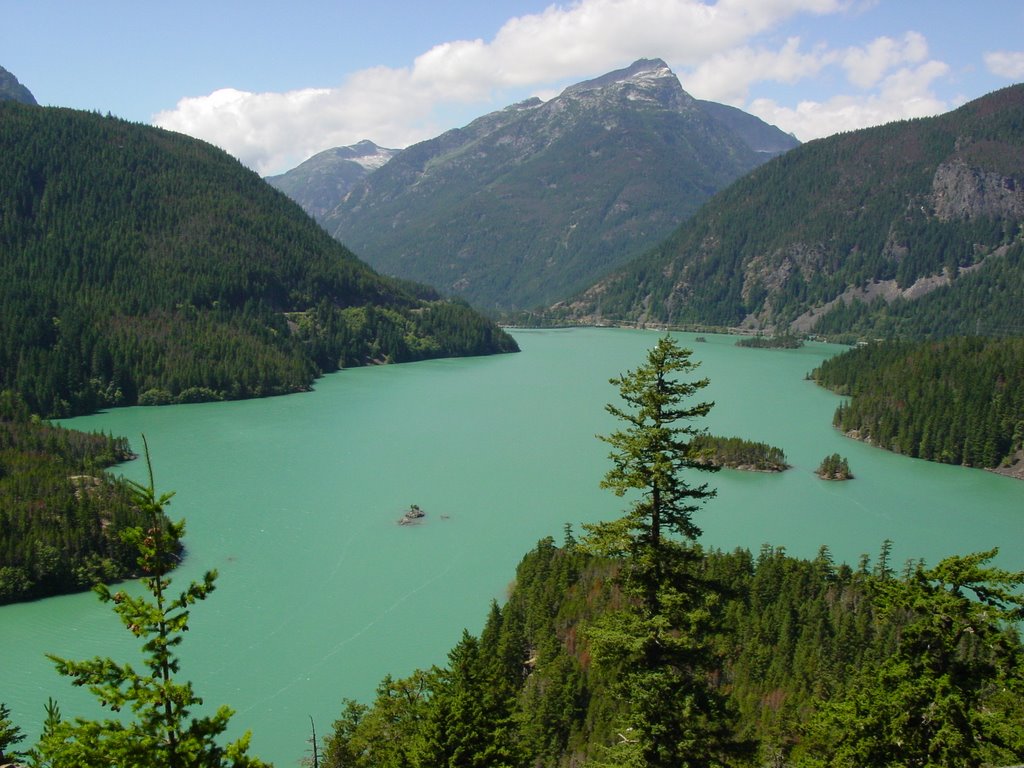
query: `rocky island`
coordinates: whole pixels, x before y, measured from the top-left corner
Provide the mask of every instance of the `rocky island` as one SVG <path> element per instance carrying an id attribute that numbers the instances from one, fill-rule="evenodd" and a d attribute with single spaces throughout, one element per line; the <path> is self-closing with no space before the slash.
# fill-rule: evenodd
<path id="1" fill-rule="evenodd" d="M 398 525 L 408 525 L 417 524 L 425 518 L 426 514 L 417 504 L 412 504 L 409 508 L 398 521 Z"/>

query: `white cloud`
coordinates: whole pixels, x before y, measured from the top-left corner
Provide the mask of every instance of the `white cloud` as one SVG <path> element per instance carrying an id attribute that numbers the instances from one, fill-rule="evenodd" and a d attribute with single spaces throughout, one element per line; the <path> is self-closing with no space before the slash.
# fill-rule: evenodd
<path id="1" fill-rule="evenodd" d="M 879 37 L 867 46 L 862 48 L 856 47 L 848 49 L 843 56 L 843 66 L 850 81 L 859 87 L 865 89 L 873 87 L 879 83 L 889 69 L 901 64 L 921 62 L 927 58 L 928 52 L 927 44 L 923 36 L 915 32 L 908 32 L 901 43 L 889 37 Z"/>
<path id="2" fill-rule="evenodd" d="M 822 102 L 802 101 L 795 107 L 782 106 L 770 99 L 756 99 L 747 106 L 748 111 L 805 141 L 847 131 L 904 119 L 931 116 L 947 111 L 951 105 L 936 97 L 930 88 L 934 80 L 947 74 L 950 68 L 942 62 L 928 61 L 916 67 L 903 67 L 883 77 L 878 90 L 869 94 L 839 95 Z"/>
<path id="3" fill-rule="evenodd" d="M 800 42 L 799 38 L 790 38 L 779 51 L 745 47 L 729 50 L 711 57 L 689 73 L 680 74 L 685 89 L 702 98 L 738 105 L 746 100 L 751 86 L 758 82 L 771 81 L 791 84 L 807 77 L 814 77 L 826 66 L 837 61 L 837 54 L 819 46 L 811 52 L 804 53 L 799 50 Z"/>
<path id="4" fill-rule="evenodd" d="M 842 71 L 853 92 L 821 102 L 805 101 L 793 107 L 760 97 L 744 107 L 804 140 L 903 117 L 933 114 L 948 108 L 931 93 L 930 84 L 945 73 L 945 64 L 929 60 L 925 37 L 912 31 L 900 38 L 880 37 L 863 46 L 835 50 L 820 42 L 802 50 L 800 38 L 790 37 L 773 50 L 766 42 L 781 24 L 795 17 L 838 13 L 855 7 L 850 0 L 635 0 L 578 0 L 566 5 L 551 5 L 541 13 L 509 19 L 491 40 L 457 40 L 435 46 L 402 68 L 376 67 L 355 72 L 336 88 L 299 90 L 286 93 L 252 93 L 229 89 L 181 100 L 175 108 L 155 115 L 155 124 L 203 138 L 223 147 L 262 174 L 286 170 L 317 151 L 367 138 L 385 146 L 402 147 L 445 130 L 444 110 L 460 105 L 480 105 L 480 114 L 505 105 L 505 92 L 549 94 L 557 83 L 596 76 L 642 57 L 661 56 L 678 72 L 685 86 L 694 96 L 744 106 L 755 83 L 791 84 L 819 76 L 830 67 Z"/>
<path id="5" fill-rule="evenodd" d="M 552 5 L 541 13 L 510 19 L 491 41 L 465 40 L 442 43 L 419 56 L 406 68 L 377 67 L 355 73 L 336 88 L 274 93 L 254 93 L 228 89 L 180 100 L 176 107 L 153 116 L 154 124 L 203 138 L 228 150 L 261 173 L 278 172 L 325 148 L 369 138 L 384 146 L 402 146 L 438 134 L 439 111 L 453 104 L 482 103 L 507 88 L 546 90 L 561 80 L 594 76 L 642 57 L 659 56 L 675 67 L 698 66 L 710 57 L 723 54 L 797 14 L 830 14 L 842 9 L 848 0 L 720 0 L 713 4 L 700 0 L 580 0 L 567 5 Z"/>
<path id="6" fill-rule="evenodd" d="M 1024 51 L 996 51 L 985 54 L 984 60 L 989 71 L 999 76 L 1012 80 L 1024 80 Z"/>

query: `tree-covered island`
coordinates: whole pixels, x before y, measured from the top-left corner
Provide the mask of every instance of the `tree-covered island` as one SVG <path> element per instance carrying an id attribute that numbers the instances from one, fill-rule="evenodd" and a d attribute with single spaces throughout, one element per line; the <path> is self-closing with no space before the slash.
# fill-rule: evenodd
<path id="1" fill-rule="evenodd" d="M 837 453 L 833 453 L 823 459 L 816 471 L 816 473 L 820 478 L 828 480 L 849 480 L 854 478 L 853 474 L 850 469 L 848 460 Z"/>
<path id="2" fill-rule="evenodd" d="M 748 336 L 740 339 L 736 342 L 736 346 L 751 348 L 782 349 L 795 349 L 803 346 L 804 343 L 802 339 L 791 333 L 780 333 L 780 334 Z"/>
<path id="3" fill-rule="evenodd" d="M 789 468 L 784 451 L 780 448 L 761 442 L 752 441 L 737 437 L 725 437 L 709 435 L 699 435 L 694 437 L 690 444 L 690 450 L 698 460 L 717 466 L 748 471 L 773 472 L 780 472 Z"/>

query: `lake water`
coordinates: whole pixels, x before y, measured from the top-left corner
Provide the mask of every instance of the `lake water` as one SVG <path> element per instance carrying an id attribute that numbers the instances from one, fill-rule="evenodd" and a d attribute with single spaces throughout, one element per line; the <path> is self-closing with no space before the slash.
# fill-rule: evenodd
<path id="1" fill-rule="evenodd" d="M 346 697 L 369 700 L 383 674 L 408 675 L 413 669 L 442 663 L 464 628 L 479 632 L 491 600 L 503 600 L 520 557 L 544 535 L 561 541 L 564 525 L 617 517 L 626 503 L 597 486 L 608 466 L 606 445 L 593 437 L 616 426 L 603 407 L 618 398 L 608 379 L 637 366 L 659 337 L 652 332 L 600 329 L 515 331 L 522 354 L 348 370 L 319 380 L 314 392 L 255 401 L 119 410 L 66 422 L 77 428 L 127 435 L 138 450 L 144 433 L 149 440 L 158 491 L 176 490 L 170 514 L 187 519 L 187 560 L 173 577 L 180 583 L 214 567 L 220 572 L 216 593 L 197 607 L 182 649 L 182 673 L 212 708 L 225 702 L 235 708 L 234 731 L 253 729 L 253 754 L 292 767 L 307 753 L 310 715 L 325 735 Z M 893 564 L 920 557 L 932 563 L 949 554 L 1001 547 L 1000 565 L 1024 569 L 1024 483 L 992 474 L 903 458 L 845 438 L 830 426 L 839 398 L 805 380 L 806 373 L 841 347 L 811 344 L 797 350 L 741 349 L 731 337 L 679 335 L 712 383 L 703 393 L 716 404 L 706 422 L 712 433 L 768 442 L 784 449 L 793 469 L 778 475 L 724 471 L 709 477 L 718 494 L 698 516 L 707 547 L 759 549 L 763 542 L 785 547 L 790 554 L 810 558 L 826 543 L 837 559 L 855 564 L 861 552 L 875 556 L 885 538 L 893 539 Z M 44 655 L 133 657 L 137 645 L 106 606 L 87 594 L 0 608 L 0 696 L 34 741 L 48 695 L 58 699 L 65 716 L 99 716 L 91 697 L 58 676 Z M 812 473 L 823 457 L 837 451 L 848 458 L 855 481 L 826 483 Z M 395 522 L 413 502 L 428 513 L 423 525 L 401 527 Z M 144 480 L 142 461 L 121 468 L 132 479 Z"/>

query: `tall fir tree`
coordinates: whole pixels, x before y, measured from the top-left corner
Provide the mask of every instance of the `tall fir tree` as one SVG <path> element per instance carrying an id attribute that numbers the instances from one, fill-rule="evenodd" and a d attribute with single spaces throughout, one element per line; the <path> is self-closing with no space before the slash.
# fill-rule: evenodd
<path id="1" fill-rule="evenodd" d="M 683 470 L 709 472 L 715 469 L 695 456 L 690 443 L 705 431 L 692 422 L 707 415 L 714 403 L 688 401 L 708 384 L 708 379 L 687 380 L 698 365 L 670 336 L 664 336 L 648 354 L 646 363 L 612 380 L 626 406 L 609 404 L 606 409 L 626 425 L 601 439 L 612 446 L 611 467 L 601 484 L 617 494 L 640 493 L 625 516 L 615 521 L 588 526 L 587 546 L 603 554 L 625 557 L 618 583 L 626 598 L 624 610 L 609 612 L 593 623 L 588 632 L 598 663 L 618 670 L 622 695 L 629 703 L 629 713 L 616 742 L 595 762 L 668 767 L 725 765 L 742 750 L 731 733 L 732 716 L 725 696 L 711 681 L 720 664 L 708 641 L 722 600 L 719 589 L 701 571 L 702 555 L 695 543 L 701 532 L 692 515 L 716 492 L 705 484 L 690 484 Z"/>

